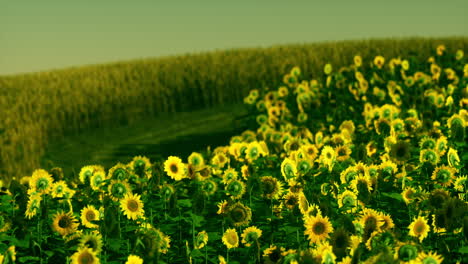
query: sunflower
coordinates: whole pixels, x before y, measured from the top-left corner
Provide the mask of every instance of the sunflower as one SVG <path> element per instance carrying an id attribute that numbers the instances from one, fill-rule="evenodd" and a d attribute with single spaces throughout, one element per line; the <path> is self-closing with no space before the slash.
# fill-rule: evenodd
<path id="1" fill-rule="evenodd" d="M 283 202 L 286 207 L 290 210 L 292 210 L 297 206 L 299 201 L 299 197 L 298 193 L 295 193 L 290 191 L 284 195 L 283 198 Z"/>
<path id="2" fill-rule="evenodd" d="M 400 263 L 410 263 L 415 260 L 418 255 L 418 249 L 415 245 L 411 244 L 402 244 L 401 241 L 397 247 L 396 246 L 394 257 L 399 260 L 400 260 Z"/>
<path id="3" fill-rule="evenodd" d="M 117 201 L 124 198 L 126 194 L 132 193 L 132 191 L 129 185 L 126 181 L 124 181 L 116 180 L 118 181 L 112 180 L 108 188 L 108 192 L 113 201 Z"/>
<path id="4" fill-rule="evenodd" d="M 82 235 L 79 241 L 79 248 L 84 248 L 86 247 L 92 250 L 97 254 L 101 252 L 103 244 L 102 237 L 101 233 L 95 232 L 89 232 L 91 233 L 86 233 Z"/>
<path id="5" fill-rule="evenodd" d="M 439 156 L 434 150 L 430 149 L 422 149 L 420 152 L 420 156 L 419 161 L 422 163 L 429 163 L 436 166 L 439 161 Z"/>
<path id="6" fill-rule="evenodd" d="M 264 156 L 265 154 L 262 148 L 258 142 L 256 141 L 249 143 L 245 152 L 247 161 L 251 163 L 258 159 L 260 156 Z"/>
<path id="7" fill-rule="evenodd" d="M 347 249 L 351 246 L 351 241 L 349 233 L 345 228 L 341 227 L 340 227 L 332 234 L 331 239 L 331 244 L 333 252 L 339 259 L 342 259 L 346 254 Z"/>
<path id="8" fill-rule="evenodd" d="M 33 172 L 30 182 L 30 188 L 35 191 L 42 194 L 46 194 L 50 192 L 53 186 L 53 179 L 52 177 L 46 170 L 42 169 L 38 169 Z"/>
<path id="9" fill-rule="evenodd" d="M 126 166 L 124 164 L 118 163 L 116 165 L 109 169 L 108 176 L 108 178 L 115 179 L 113 180 L 123 181 L 127 179 L 129 174 L 129 173 Z"/>
<path id="10" fill-rule="evenodd" d="M 179 181 L 184 178 L 185 178 L 185 167 L 181 159 L 175 156 L 169 156 L 167 160 L 164 163 L 164 170 L 167 174 L 168 176 L 177 181 Z"/>
<path id="11" fill-rule="evenodd" d="M 338 195 L 337 199 L 338 201 L 339 208 L 345 207 L 346 208 L 351 208 L 356 206 L 357 204 L 357 193 L 349 190 L 345 190 L 345 191 Z"/>
<path id="12" fill-rule="evenodd" d="M 38 193 L 33 193 L 35 194 L 29 195 L 29 200 L 28 200 L 26 209 L 25 214 L 26 218 L 30 219 L 36 215 L 40 208 L 40 204 L 42 200 L 42 196 Z"/>
<path id="13" fill-rule="evenodd" d="M 354 191 L 355 192 L 359 195 L 368 193 L 373 190 L 372 186 L 372 182 L 369 176 L 359 175 L 350 183 L 351 186 Z"/>
<path id="14" fill-rule="evenodd" d="M 65 236 L 74 233 L 77 229 L 79 224 L 75 217 L 72 214 L 72 212 L 64 213 L 63 211 L 59 211 L 54 215 L 53 220 L 52 229 L 60 234 L 60 235 Z"/>
<path id="15" fill-rule="evenodd" d="M 398 164 L 402 164 L 410 159 L 411 155 L 411 145 L 408 141 L 402 140 L 400 140 L 395 143 L 397 144 L 393 144 L 390 149 L 389 155 L 392 160 Z"/>
<path id="16" fill-rule="evenodd" d="M 225 186 L 226 194 L 230 196 L 234 199 L 240 199 L 242 196 L 246 191 L 246 187 L 244 183 L 242 181 L 238 180 L 232 180 Z"/>
<path id="17" fill-rule="evenodd" d="M 126 262 L 124 263 L 127 264 L 143 264 L 143 259 L 141 257 L 134 255 L 129 255 Z"/>
<path id="18" fill-rule="evenodd" d="M 328 167 L 329 171 L 331 171 L 335 162 L 336 158 L 336 154 L 334 150 L 331 146 L 324 146 L 321 153 L 320 158 L 319 158 L 321 163 L 327 167 Z"/>
<path id="19" fill-rule="evenodd" d="M 271 176 L 264 176 L 260 178 L 260 188 L 262 193 L 262 197 L 269 199 L 275 199 L 275 200 L 280 198 L 284 190 L 283 187 L 283 183 L 275 178 Z"/>
<path id="20" fill-rule="evenodd" d="M 360 67 L 362 64 L 362 57 L 359 55 L 355 55 L 353 58 L 354 64 L 356 67 Z"/>
<path id="21" fill-rule="evenodd" d="M 195 239 L 194 249 L 200 249 L 206 246 L 209 238 L 207 233 L 206 231 L 202 231 L 198 233 Z"/>
<path id="22" fill-rule="evenodd" d="M 82 224 L 88 228 L 98 228 L 98 225 L 91 222 L 99 220 L 99 211 L 95 209 L 96 208 L 92 205 L 88 205 L 88 206 L 83 208 L 81 211 L 81 220 Z"/>
<path id="23" fill-rule="evenodd" d="M 222 168 L 227 164 L 229 163 L 229 159 L 224 152 L 220 151 L 218 151 L 213 157 L 211 160 L 211 164 L 217 166 L 218 168 Z"/>
<path id="24" fill-rule="evenodd" d="M 152 177 L 152 172 L 150 160 L 146 157 L 142 156 L 135 156 L 129 164 L 129 168 L 136 174 L 140 177 L 144 176 L 148 179 Z"/>
<path id="25" fill-rule="evenodd" d="M 73 254 L 71 258 L 72 264 L 99 264 L 100 262 L 99 258 L 96 256 L 96 252 L 95 252 L 91 249 L 85 247 L 78 250 L 78 251 Z"/>
<path id="26" fill-rule="evenodd" d="M 385 61 L 385 58 L 384 57 L 379 55 L 380 56 L 376 56 L 374 59 L 374 64 L 377 68 L 381 69 L 382 68 Z"/>
<path id="27" fill-rule="evenodd" d="M 367 208 L 363 208 L 363 213 L 359 220 L 360 224 L 362 225 L 364 229 L 363 240 L 367 241 L 374 232 L 379 232 L 381 231 L 381 227 L 384 223 L 381 219 L 381 215 L 376 211 L 372 209 Z"/>
<path id="28" fill-rule="evenodd" d="M 237 248 L 239 245 L 239 238 L 238 234 L 236 230 L 232 228 L 226 230 L 222 237 L 222 241 L 225 246 L 229 249 L 233 248 Z"/>
<path id="29" fill-rule="evenodd" d="M 281 172 L 285 180 L 285 181 L 289 181 L 297 177 L 297 166 L 295 161 L 291 159 L 287 158 L 285 158 L 281 164 Z"/>
<path id="30" fill-rule="evenodd" d="M 348 167 L 340 173 L 340 179 L 342 184 L 350 183 L 352 181 L 358 176 L 358 173 L 355 166 L 350 166 Z"/>
<path id="31" fill-rule="evenodd" d="M 299 208 L 301 213 L 304 215 L 307 213 L 310 207 L 310 205 L 304 193 L 302 191 L 298 193 L 298 198 L 299 196 L 298 202 Z"/>
<path id="32" fill-rule="evenodd" d="M 103 171 L 97 171 L 91 176 L 90 180 L 90 184 L 91 188 L 95 191 L 97 191 L 104 186 L 106 178 L 106 173 Z"/>
<path id="33" fill-rule="evenodd" d="M 329 217 L 323 217 L 319 214 L 316 216 L 312 216 L 307 218 L 304 224 L 305 228 L 304 234 L 308 236 L 309 240 L 313 243 L 317 243 L 322 241 L 329 237 L 329 234 L 333 232 L 333 228 L 328 218 Z"/>
<path id="34" fill-rule="evenodd" d="M 227 211 L 229 204 L 226 200 L 224 200 L 222 201 L 217 204 L 218 208 L 217 214 L 225 214 Z"/>
<path id="35" fill-rule="evenodd" d="M 233 223 L 233 225 L 237 227 L 240 226 L 246 225 L 251 221 L 252 213 L 251 209 L 240 202 L 238 202 L 231 205 L 226 209 L 225 214 L 229 221 Z"/>
<path id="36" fill-rule="evenodd" d="M 140 198 L 140 195 L 136 194 L 126 194 L 124 198 L 120 200 L 120 206 L 123 213 L 129 219 L 138 220 L 136 219 L 140 218 L 144 217 L 143 203 Z"/>
<path id="37" fill-rule="evenodd" d="M 338 146 L 335 148 L 336 156 L 336 160 L 341 161 L 341 162 L 346 160 L 350 158 L 350 154 L 352 153 L 351 149 L 346 145 L 340 145 L 342 146 Z"/>
<path id="38" fill-rule="evenodd" d="M 237 180 L 238 176 L 238 172 L 233 168 L 229 168 L 224 171 L 222 182 L 223 184 L 227 184 L 229 182 L 233 180 Z"/>
<path id="39" fill-rule="evenodd" d="M 53 198 L 63 198 L 68 189 L 69 189 L 65 181 L 59 181 L 54 183 L 51 190 L 51 194 Z"/>
<path id="40" fill-rule="evenodd" d="M 208 179 L 206 180 L 204 180 L 201 185 L 201 190 L 202 188 L 203 193 L 209 196 L 215 194 L 218 188 L 216 182 L 212 180 Z"/>
<path id="41" fill-rule="evenodd" d="M 382 213 L 380 213 L 380 218 L 382 223 L 380 227 L 380 228 L 382 231 L 386 231 L 391 229 L 395 226 L 393 221 L 390 215 Z"/>
<path id="42" fill-rule="evenodd" d="M 436 51 L 436 52 L 438 56 L 442 56 L 444 53 L 446 49 L 445 45 L 441 44 L 437 46 Z"/>
<path id="43" fill-rule="evenodd" d="M 464 176 L 460 176 L 456 178 L 454 185 L 454 189 L 462 193 L 466 192 L 467 181 L 467 177 L 465 174 Z"/>
<path id="44" fill-rule="evenodd" d="M 306 154 L 308 160 L 313 163 L 317 157 L 319 152 L 316 146 L 312 144 L 306 144 L 301 146 L 301 150 Z"/>
<path id="45" fill-rule="evenodd" d="M 188 158 L 188 163 L 192 165 L 196 168 L 200 168 L 204 166 L 205 164 L 204 158 L 203 158 L 202 154 L 201 154 L 197 152 L 192 152 L 190 156 Z"/>
<path id="46" fill-rule="evenodd" d="M 454 168 L 458 166 L 460 162 L 460 159 L 457 150 L 450 148 L 447 154 L 447 160 L 450 167 L 454 167 Z"/>
<path id="47" fill-rule="evenodd" d="M 102 166 L 96 165 L 90 165 L 82 167 L 79 173 L 79 179 L 81 183 L 86 183 L 86 181 L 89 181 L 91 177 L 95 172 L 100 171 L 104 171 L 104 169 Z"/>
<path id="48" fill-rule="evenodd" d="M 455 178 L 454 174 L 456 172 L 454 168 L 444 165 L 435 168 L 432 174 L 431 179 L 438 182 L 443 186 L 447 187 L 450 186 Z"/>
<path id="49" fill-rule="evenodd" d="M 401 192 L 402 197 L 406 204 L 410 204 L 415 198 L 417 191 L 412 187 L 407 187 Z"/>
<path id="50" fill-rule="evenodd" d="M 246 246 L 249 247 L 256 243 L 261 236 L 262 234 L 262 230 L 254 226 L 253 226 L 246 228 L 241 235 L 242 239 L 242 243 Z"/>
<path id="51" fill-rule="evenodd" d="M 432 252 L 427 253 L 423 252 L 420 252 L 417 257 L 417 261 L 419 261 L 419 263 L 428 264 L 440 264 L 443 262 L 444 258 L 436 253 Z"/>
<path id="52" fill-rule="evenodd" d="M 279 247 L 275 245 L 271 245 L 263 251 L 263 255 L 262 256 L 265 264 L 266 263 L 267 264 L 282 263 L 283 255 L 285 253 L 285 249 L 283 247 Z"/>
<path id="53" fill-rule="evenodd" d="M 414 220 L 409 226 L 408 229 L 410 230 L 409 233 L 410 236 L 418 238 L 421 243 L 423 239 L 427 237 L 428 233 L 429 233 L 430 227 L 427 223 L 427 219 L 422 216 L 420 216 Z"/>

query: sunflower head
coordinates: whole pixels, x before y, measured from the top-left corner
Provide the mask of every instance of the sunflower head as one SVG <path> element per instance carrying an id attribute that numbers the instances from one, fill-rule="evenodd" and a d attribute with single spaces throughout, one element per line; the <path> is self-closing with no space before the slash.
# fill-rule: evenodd
<path id="1" fill-rule="evenodd" d="M 92 250 L 97 254 L 101 253 L 103 243 L 102 240 L 102 235 L 96 231 L 97 232 L 92 232 L 86 233 L 82 235 L 79 241 L 79 246 L 80 248 L 84 248 L 86 247 Z"/>
<path id="2" fill-rule="evenodd" d="M 222 237 L 222 241 L 225 246 L 229 249 L 233 248 L 237 248 L 239 245 L 239 238 L 238 234 L 236 230 L 232 228 L 226 230 Z"/>
<path id="3" fill-rule="evenodd" d="M 126 181 L 111 181 L 108 188 L 108 192 L 111 197 L 114 201 L 117 201 L 124 198 L 126 194 L 128 194 L 132 192 L 132 191 L 129 185 Z"/>
<path id="4" fill-rule="evenodd" d="M 316 216 L 307 217 L 304 225 L 306 229 L 304 233 L 308 236 L 310 242 L 315 243 L 317 243 L 324 240 L 329 237 L 329 234 L 333 232 L 333 228 L 328 218 L 329 217 L 323 217 L 319 214 Z"/>
<path id="5" fill-rule="evenodd" d="M 225 214 L 228 220 L 236 227 L 246 225 L 251 221 L 252 214 L 251 209 L 240 202 L 238 202 L 231 205 L 226 209 Z"/>
<path id="6" fill-rule="evenodd" d="M 186 173 L 184 164 L 183 164 L 181 159 L 175 156 L 170 156 L 164 163 L 164 170 L 167 174 L 168 176 L 177 181 L 179 181 L 185 178 Z"/>
<path id="7" fill-rule="evenodd" d="M 141 257 L 134 255 L 129 255 L 126 262 L 124 263 L 127 264 L 143 264 L 143 259 Z"/>
<path id="8" fill-rule="evenodd" d="M 240 199 L 245 192 L 246 191 L 246 187 L 244 183 L 242 181 L 238 180 L 232 180 L 226 185 L 225 190 L 226 188 L 226 194 L 231 196 L 234 199 Z"/>
<path id="9" fill-rule="evenodd" d="M 430 149 L 422 149 L 420 152 L 420 157 L 419 159 L 421 163 L 426 163 L 430 164 L 435 165 L 439 162 L 439 155 L 434 150 Z"/>
<path id="10" fill-rule="evenodd" d="M 255 244 L 261 236 L 262 234 L 262 230 L 254 226 L 253 226 L 246 228 L 241 235 L 242 239 L 242 243 L 248 247 L 249 247 Z"/>
<path id="11" fill-rule="evenodd" d="M 389 154 L 391 159 L 399 164 L 401 164 L 410 159 L 411 155 L 411 145 L 410 143 L 406 141 L 400 140 L 401 141 L 397 141 L 397 143 L 392 145 Z"/>
<path id="12" fill-rule="evenodd" d="M 42 194 L 45 194 L 50 192 L 52 188 L 54 182 L 52 177 L 46 170 L 40 169 L 38 169 L 33 172 L 30 183 L 30 189 Z"/>
<path id="13" fill-rule="evenodd" d="M 430 227 L 427 223 L 427 219 L 422 216 L 417 217 L 419 218 L 414 219 L 412 223 L 408 226 L 410 236 L 418 238 L 421 243 L 423 239 L 427 237 L 428 233 L 429 233 Z"/>
<path id="14" fill-rule="evenodd" d="M 71 212 L 65 213 L 63 211 L 59 211 L 54 215 L 53 220 L 52 229 L 57 232 L 62 236 L 66 236 L 73 233 L 77 231 L 78 224 L 76 219 L 72 214 Z"/>
<path id="15" fill-rule="evenodd" d="M 145 177 L 147 178 L 151 178 L 152 176 L 152 169 L 150 161 L 147 157 L 141 156 L 137 156 L 133 158 L 133 159 L 130 163 L 130 167 L 133 172 L 141 178 Z"/>
<path id="16" fill-rule="evenodd" d="M 416 246 L 411 244 L 404 244 L 396 248 L 396 250 L 395 254 L 398 259 L 399 260 L 406 263 L 412 260 L 415 260 L 418 254 L 418 250 Z"/>
<path id="17" fill-rule="evenodd" d="M 280 181 L 275 178 L 271 176 L 262 176 L 260 180 L 260 188 L 262 193 L 262 197 L 269 199 L 277 199 L 282 195 L 283 189 L 283 185 Z"/>
<path id="18" fill-rule="evenodd" d="M 296 162 L 291 159 L 287 158 L 285 158 L 281 164 L 281 172 L 283 176 L 286 181 L 289 181 L 297 177 L 297 167 Z"/>
<path id="19" fill-rule="evenodd" d="M 85 247 L 83 248 L 78 249 L 78 251 L 73 254 L 71 258 L 72 262 L 70 263 L 75 264 L 99 264 L 100 262 L 99 258 L 97 257 L 97 253 L 92 250 L 92 249 Z"/>
<path id="20" fill-rule="evenodd" d="M 94 221 L 99 221 L 100 217 L 99 211 L 92 205 L 88 205 L 88 206 L 83 208 L 81 211 L 81 220 L 82 224 L 88 228 L 98 228 L 98 225 L 94 223 L 96 222 Z"/>
<path id="21" fill-rule="evenodd" d="M 108 175 L 109 178 L 120 181 L 123 181 L 127 179 L 129 175 L 129 173 L 126 166 L 124 164 L 118 163 L 109 170 Z"/>
<path id="22" fill-rule="evenodd" d="M 121 210 L 122 210 L 124 215 L 126 215 L 128 219 L 136 220 L 139 218 L 143 218 L 144 216 L 143 203 L 140 198 L 140 195 L 136 194 L 131 194 L 129 193 L 124 196 L 124 198 L 120 200 L 120 204 Z"/>
<path id="23" fill-rule="evenodd" d="M 200 167 L 204 166 L 205 162 L 204 158 L 203 158 L 202 154 L 201 154 L 197 152 L 193 152 L 188 158 L 188 163 L 192 165 L 196 168 L 200 168 Z"/>
<path id="24" fill-rule="evenodd" d="M 195 239 L 195 243 L 194 248 L 199 249 L 200 249 L 206 246 L 208 241 L 209 237 L 206 231 L 202 231 L 198 233 Z"/>

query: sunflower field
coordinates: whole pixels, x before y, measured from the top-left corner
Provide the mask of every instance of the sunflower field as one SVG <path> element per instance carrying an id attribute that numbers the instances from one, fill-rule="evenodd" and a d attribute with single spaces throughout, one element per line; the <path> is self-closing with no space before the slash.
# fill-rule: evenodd
<path id="1" fill-rule="evenodd" d="M 138 155 L 126 164 L 118 163 L 109 169 L 97 164 L 82 167 L 76 180 L 65 177 L 61 169 L 36 169 L 32 174 L 10 182 L 0 194 L 0 263 L 195 263 L 425 263 L 468 263 L 467 147 L 466 138 L 468 115 L 468 62 L 462 49 L 453 51 L 440 44 L 431 57 L 420 60 L 410 57 L 386 58 L 376 53 L 369 61 L 356 54 L 350 64 L 345 66 L 328 63 L 310 81 L 300 67 L 292 67 L 273 88 L 252 89 L 243 100 L 250 113 L 244 121 L 250 129 L 231 138 L 228 145 L 192 153 L 187 157 L 170 156 L 163 160 L 152 160 Z"/>

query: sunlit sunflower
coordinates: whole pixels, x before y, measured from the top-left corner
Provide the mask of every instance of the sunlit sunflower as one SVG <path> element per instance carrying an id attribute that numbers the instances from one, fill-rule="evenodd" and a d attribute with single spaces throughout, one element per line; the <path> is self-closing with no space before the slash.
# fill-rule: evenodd
<path id="1" fill-rule="evenodd" d="M 299 209 L 302 214 L 305 215 L 308 211 L 310 207 L 310 205 L 304 193 L 302 191 L 298 193 L 298 198 L 299 196 L 298 203 Z"/>
<path id="2" fill-rule="evenodd" d="M 51 194 L 53 198 L 63 198 L 68 189 L 69 189 L 65 181 L 59 181 L 54 183 L 51 190 Z"/>
<path id="3" fill-rule="evenodd" d="M 139 218 L 145 217 L 144 216 L 143 203 L 140 198 L 140 195 L 136 194 L 126 194 L 124 198 L 120 200 L 120 207 L 124 215 L 126 215 L 128 219 L 136 220 Z"/>
<path id="4" fill-rule="evenodd" d="M 251 163 L 258 159 L 261 156 L 265 155 L 265 154 L 262 148 L 258 142 L 256 141 L 252 141 L 254 142 L 249 143 L 245 152 L 247 161 Z"/>
<path id="5" fill-rule="evenodd" d="M 98 225 L 92 222 L 94 221 L 98 221 L 99 219 L 99 211 L 95 209 L 96 208 L 92 205 L 88 205 L 88 206 L 83 208 L 81 211 L 81 220 L 82 224 L 88 228 L 98 228 Z"/>
<path id="6" fill-rule="evenodd" d="M 420 152 L 420 156 L 419 161 L 422 163 L 429 163 L 433 165 L 434 165 L 438 164 L 439 160 L 439 156 L 434 150 L 430 149 L 422 149 Z"/>
<path id="7" fill-rule="evenodd" d="M 414 220 L 408 227 L 410 236 L 418 238 L 421 243 L 423 239 L 427 237 L 428 233 L 429 233 L 430 227 L 427 223 L 427 219 L 422 216 L 417 217 L 419 218 L 414 219 Z"/>
<path id="8" fill-rule="evenodd" d="M 200 249 L 206 246 L 209 238 L 207 233 L 206 231 L 202 231 L 198 233 L 195 239 L 194 249 Z"/>
<path id="9" fill-rule="evenodd" d="M 329 217 L 322 217 L 319 213 L 319 215 L 306 218 L 304 225 L 306 229 L 303 233 L 308 236 L 310 242 L 314 243 L 318 243 L 323 240 L 327 238 L 329 238 L 329 234 L 333 232 L 333 228 L 328 218 Z"/>
<path id="10" fill-rule="evenodd" d="M 180 158 L 175 156 L 169 156 L 167 160 L 164 163 L 164 169 L 168 176 L 177 181 L 179 181 L 185 178 L 185 167 Z"/>
<path id="11" fill-rule="evenodd" d="M 224 152 L 220 151 L 218 151 L 213 157 L 211 160 L 211 164 L 216 166 L 220 168 L 224 168 L 226 164 L 228 164 L 230 160 L 229 159 Z"/>
<path id="12" fill-rule="evenodd" d="M 262 197 L 269 199 L 279 199 L 284 191 L 282 182 L 271 176 L 264 176 L 260 178 L 261 185 L 260 183 L 260 189 L 262 193 Z"/>
<path id="13" fill-rule="evenodd" d="M 289 181 L 297 177 L 297 166 L 296 162 L 291 159 L 287 158 L 285 158 L 281 164 L 281 172 L 285 180 L 285 181 Z"/>
<path id="14" fill-rule="evenodd" d="M 95 252 L 91 249 L 85 247 L 80 249 L 72 255 L 71 259 L 71 263 L 74 264 L 97 264 L 101 263 Z"/>
<path id="15" fill-rule="evenodd" d="M 91 232 L 83 234 L 80 239 L 79 242 L 79 248 L 84 248 L 86 247 L 92 250 L 97 254 L 101 252 L 103 244 L 102 237 L 102 235 L 96 231 L 95 232 Z"/>
<path id="16" fill-rule="evenodd" d="M 246 191 L 246 187 L 244 183 L 242 181 L 234 179 L 229 182 L 228 183 L 225 188 L 226 192 L 226 194 L 231 196 L 234 199 L 240 199 L 242 196 Z"/>
<path id="17" fill-rule="evenodd" d="M 225 214 L 228 220 L 236 227 L 246 225 L 251 221 L 252 213 L 251 209 L 240 202 L 238 202 L 231 205 L 229 205 L 225 212 Z"/>
<path id="18" fill-rule="evenodd" d="M 417 257 L 417 261 L 419 261 L 419 263 L 428 264 L 440 264 L 443 262 L 444 258 L 436 253 L 431 251 L 428 253 L 426 253 L 421 251 L 418 255 Z"/>
<path id="19" fill-rule="evenodd" d="M 143 264 L 143 259 L 141 257 L 134 255 L 129 255 L 126 262 L 124 263 L 127 264 Z"/>
<path id="20" fill-rule="evenodd" d="M 432 174 L 431 179 L 438 182 L 439 183 L 443 186 L 447 187 L 450 186 L 455 178 L 454 174 L 456 172 L 454 168 L 444 165 L 435 168 Z"/>
<path id="21" fill-rule="evenodd" d="M 460 159 L 457 150 L 450 148 L 447 154 L 447 160 L 450 167 L 457 167 L 459 165 L 460 161 Z"/>
<path id="22" fill-rule="evenodd" d="M 307 159 L 312 162 L 314 162 L 317 157 L 319 152 L 316 146 L 312 144 L 306 144 L 302 146 L 301 145 L 301 150 L 307 155 Z"/>
<path id="23" fill-rule="evenodd" d="M 111 181 L 108 188 L 108 192 L 111 198 L 115 201 L 119 201 L 119 200 L 124 198 L 126 194 L 132 193 L 132 191 L 129 184 L 125 181 L 119 181 L 112 180 L 114 181 Z"/>
<path id="24" fill-rule="evenodd" d="M 253 226 L 246 228 L 241 235 L 242 239 L 242 243 L 246 246 L 249 247 L 255 244 L 261 236 L 262 234 L 262 230 L 254 226 Z"/>
<path id="25" fill-rule="evenodd" d="M 46 194 L 50 192 L 53 186 L 53 179 L 51 175 L 45 170 L 41 169 L 38 169 L 33 172 L 30 182 L 30 188 L 35 191 L 42 194 Z"/>
<path id="26" fill-rule="evenodd" d="M 236 230 L 232 228 L 226 230 L 222 237 L 222 241 L 225 246 L 229 249 L 233 248 L 237 248 L 239 245 L 239 238 L 238 234 Z"/>
<path id="27" fill-rule="evenodd" d="M 52 229 L 60 234 L 60 235 L 65 236 L 74 233 L 77 229 L 79 224 L 75 217 L 73 216 L 71 212 L 65 213 L 63 211 L 59 211 L 54 215 L 53 220 Z"/>
<path id="28" fill-rule="evenodd" d="M 321 152 L 320 158 L 320 162 L 330 170 L 328 171 L 331 171 L 335 162 L 336 158 L 336 154 L 334 150 L 331 146 L 324 146 Z"/>
<path id="29" fill-rule="evenodd" d="M 349 190 L 345 190 L 345 191 L 339 194 L 337 198 L 338 202 L 339 208 L 345 207 L 346 208 L 351 208 L 356 206 L 357 204 L 357 193 Z"/>
<path id="30" fill-rule="evenodd" d="M 395 226 L 393 221 L 390 215 L 384 213 L 380 213 L 380 219 L 382 223 L 380 227 L 380 228 L 382 231 L 386 231 L 391 229 Z"/>
<path id="31" fill-rule="evenodd" d="M 377 147 L 377 143 L 374 141 L 369 141 L 368 145 L 367 143 L 366 146 L 366 150 L 367 156 L 371 157 L 376 153 L 378 148 Z"/>

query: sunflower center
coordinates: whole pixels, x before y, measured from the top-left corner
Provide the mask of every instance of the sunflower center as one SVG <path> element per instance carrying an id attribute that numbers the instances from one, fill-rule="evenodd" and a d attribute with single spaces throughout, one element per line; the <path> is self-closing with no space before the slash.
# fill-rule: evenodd
<path id="1" fill-rule="evenodd" d="M 274 192 L 275 188 L 275 186 L 273 182 L 271 181 L 265 181 L 263 182 L 264 194 L 272 194 Z"/>
<path id="2" fill-rule="evenodd" d="M 89 210 L 86 213 L 86 219 L 89 221 L 94 221 L 96 218 L 96 216 L 94 212 L 95 211 Z"/>
<path id="3" fill-rule="evenodd" d="M 315 234 L 320 235 L 324 233 L 326 228 L 325 229 L 325 224 L 322 222 L 318 222 L 314 224 L 312 229 Z"/>
<path id="4" fill-rule="evenodd" d="M 139 208 L 139 205 L 137 201 L 133 200 L 129 200 L 127 203 L 127 207 L 129 211 L 133 212 L 137 212 Z"/>
<path id="5" fill-rule="evenodd" d="M 171 164 L 170 167 L 171 172 L 173 173 L 177 173 L 178 172 L 178 168 L 176 164 Z"/>
<path id="6" fill-rule="evenodd" d="M 94 257 L 91 253 L 87 252 L 84 252 L 80 254 L 78 259 L 78 263 L 83 264 L 90 264 L 94 263 Z"/>
<path id="7" fill-rule="evenodd" d="M 71 220 L 68 216 L 64 216 L 60 218 L 58 222 L 58 226 L 61 228 L 68 228 L 71 224 Z"/>
<path id="8" fill-rule="evenodd" d="M 87 239 L 89 240 L 85 241 L 84 245 L 91 249 L 96 250 L 98 246 L 97 243 L 98 242 L 92 239 Z"/>
<path id="9" fill-rule="evenodd" d="M 415 225 L 415 232 L 416 234 L 420 234 L 424 232 L 425 228 L 425 225 L 423 223 L 419 222 Z"/>
<path id="10" fill-rule="evenodd" d="M 232 210 L 231 217 L 235 222 L 240 222 L 244 220 L 245 216 L 245 214 L 243 210 L 239 208 L 235 208 L 237 209 Z"/>
<path id="11" fill-rule="evenodd" d="M 232 245 L 235 245 L 237 242 L 237 238 L 235 234 L 233 233 L 231 234 L 227 237 L 228 239 L 228 243 Z"/>

